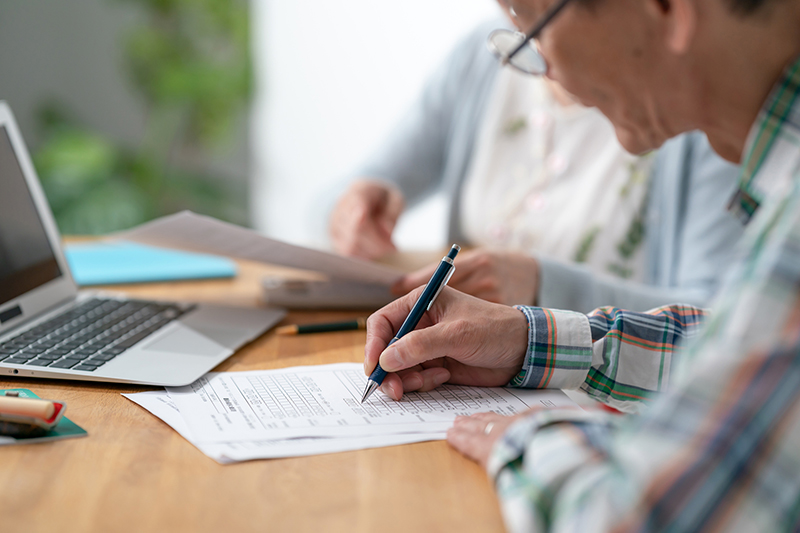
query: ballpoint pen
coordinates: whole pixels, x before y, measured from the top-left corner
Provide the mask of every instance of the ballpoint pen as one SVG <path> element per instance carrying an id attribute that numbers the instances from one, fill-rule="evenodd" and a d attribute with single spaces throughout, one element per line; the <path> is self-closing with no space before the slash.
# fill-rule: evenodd
<path id="1" fill-rule="evenodd" d="M 453 261 L 460 249 L 458 245 L 454 244 L 447 255 L 442 260 L 425 287 L 421 295 L 412 308 L 409 314 L 396 334 L 386 347 L 390 346 L 408 333 L 414 330 L 424 313 L 429 310 L 438 295 L 449 280 L 455 269 Z M 368 379 L 365 391 L 361 401 L 362 404 L 380 386 L 387 374 L 378 363 L 376 367 Z"/>

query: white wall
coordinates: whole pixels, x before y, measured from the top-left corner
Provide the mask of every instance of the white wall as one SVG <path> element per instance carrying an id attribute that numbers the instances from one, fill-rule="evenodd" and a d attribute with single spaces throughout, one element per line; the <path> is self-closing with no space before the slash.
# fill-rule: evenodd
<path id="1" fill-rule="evenodd" d="M 257 91 L 253 117 L 251 210 L 254 226 L 275 237 L 300 244 L 324 245 L 324 221 L 318 209 L 320 195 L 345 176 L 374 148 L 417 94 L 426 76 L 441 62 L 456 40 L 480 21 L 498 12 L 492 0 L 406 0 L 400 3 L 371 0 L 256 0 L 252 2 Z M 398 244 L 405 249 L 420 249 L 444 245 L 444 204 L 442 200 L 421 206 L 420 212 L 404 219 L 398 229 Z"/>

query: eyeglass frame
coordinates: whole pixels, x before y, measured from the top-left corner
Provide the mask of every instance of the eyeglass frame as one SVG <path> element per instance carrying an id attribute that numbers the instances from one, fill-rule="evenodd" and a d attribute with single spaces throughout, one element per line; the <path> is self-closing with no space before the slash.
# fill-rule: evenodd
<path id="1" fill-rule="evenodd" d="M 517 55 L 525 46 L 529 44 L 531 40 L 535 39 L 552 20 L 571 0 L 558 0 L 557 3 L 551 6 L 533 27 L 533 28 L 526 33 L 523 41 L 511 52 L 504 57 L 499 57 L 502 65 L 507 66 L 516 54 Z M 534 73 L 525 71 L 512 64 L 518 70 L 530 75 L 537 75 Z M 513 6 L 508 5 L 509 8 L 513 14 L 514 12 Z M 536 52 L 541 56 L 540 52 Z"/>

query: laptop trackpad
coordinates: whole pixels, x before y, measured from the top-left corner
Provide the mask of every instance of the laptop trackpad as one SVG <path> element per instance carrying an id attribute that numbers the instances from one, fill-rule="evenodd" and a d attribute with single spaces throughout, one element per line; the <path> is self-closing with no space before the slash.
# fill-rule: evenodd
<path id="1" fill-rule="evenodd" d="M 207 356 L 217 356 L 225 350 L 217 344 L 206 337 L 186 327 L 181 327 L 143 346 L 143 350 L 181 354 Z"/>

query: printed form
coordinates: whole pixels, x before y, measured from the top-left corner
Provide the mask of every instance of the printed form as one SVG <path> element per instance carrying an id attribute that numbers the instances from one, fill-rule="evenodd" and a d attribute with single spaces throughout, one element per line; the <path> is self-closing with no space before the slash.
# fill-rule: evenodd
<path id="1" fill-rule="evenodd" d="M 190 386 L 168 389 L 169 396 L 184 420 L 193 442 L 216 443 L 270 439 L 276 440 L 306 437 L 360 437 L 417 433 L 443 433 L 450 427 L 456 416 L 489 411 L 510 416 L 536 406 L 550 408 L 577 405 L 560 390 L 531 390 L 444 385 L 430 392 L 406 394 L 402 401 L 397 402 L 378 392 L 361 405 L 360 401 L 367 379 L 359 363 L 340 363 L 329 365 L 298 367 L 276 370 L 221 373 L 210 373 Z"/>
<path id="2" fill-rule="evenodd" d="M 258 459 L 284 458 L 342 452 L 445 439 L 445 432 L 378 435 L 365 437 L 341 438 L 316 437 L 276 440 L 258 440 L 208 443 L 196 441 L 190 432 L 179 410 L 166 391 L 151 391 L 123 395 L 158 417 L 206 455 L 222 464 Z"/>

